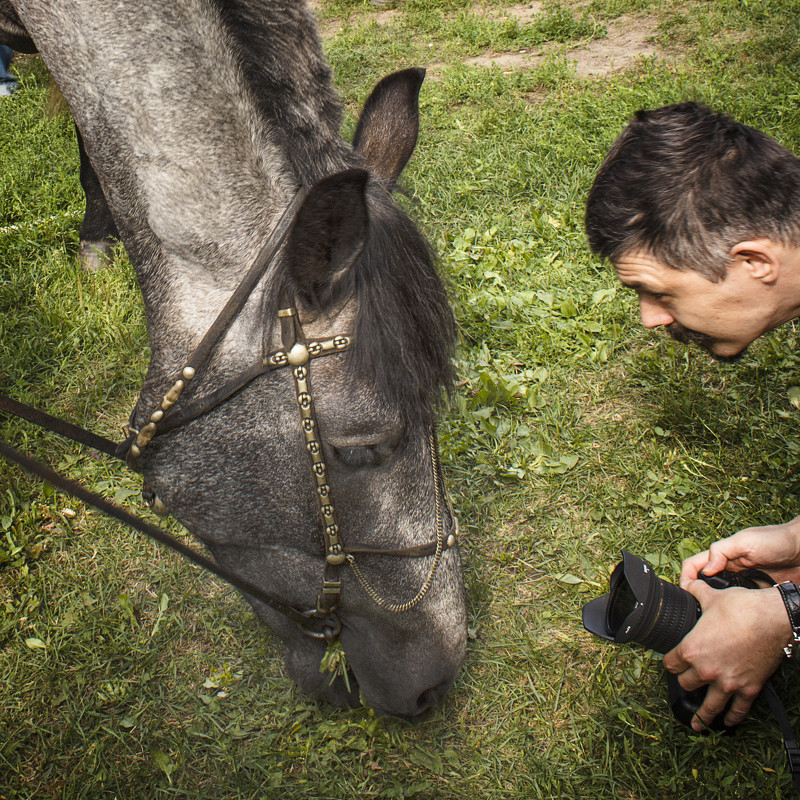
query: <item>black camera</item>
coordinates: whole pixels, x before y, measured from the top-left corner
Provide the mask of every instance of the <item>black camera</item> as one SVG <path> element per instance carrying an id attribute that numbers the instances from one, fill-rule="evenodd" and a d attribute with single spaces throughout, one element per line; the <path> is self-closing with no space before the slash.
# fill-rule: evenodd
<path id="1" fill-rule="evenodd" d="M 633 642 L 663 654 L 674 648 L 695 625 L 701 613 L 701 607 L 691 594 L 677 586 L 657 577 L 650 564 L 623 549 L 623 559 L 615 568 L 610 579 L 609 593 L 591 601 L 584 606 L 582 614 L 584 628 L 596 636 L 617 643 Z M 713 576 L 704 576 L 701 571 L 698 577 L 715 589 L 723 589 L 736 586 L 755 590 L 774 583 L 769 576 L 759 570 L 750 569 L 740 572 L 723 571 Z M 701 705 L 706 692 L 706 686 L 689 693 L 681 688 L 675 676 L 668 673 L 670 704 L 675 715 L 684 724 L 689 725 L 693 714 Z M 726 730 L 721 713 L 711 727 L 718 730 Z"/>

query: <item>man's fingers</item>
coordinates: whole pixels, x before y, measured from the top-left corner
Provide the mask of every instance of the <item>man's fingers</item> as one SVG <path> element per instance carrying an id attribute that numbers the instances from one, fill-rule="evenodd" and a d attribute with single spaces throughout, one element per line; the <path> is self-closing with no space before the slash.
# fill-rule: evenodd
<path id="1" fill-rule="evenodd" d="M 711 725 L 713 721 L 724 709 L 731 695 L 710 684 L 704 700 L 692 719 L 691 726 L 696 732 L 700 732 Z M 751 702 L 747 706 L 742 717 L 743 718 L 750 706 Z"/>
<path id="2" fill-rule="evenodd" d="M 706 565 L 703 569 L 704 575 L 714 575 L 723 570 L 728 566 L 729 562 L 734 556 L 730 555 L 731 545 L 730 536 L 729 539 L 721 540 L 714 543 L 707 552 L 708 557 L 708 561 Z"/>
<path id="3" fill-rule="evenodd" d="M 680 578 L 680 585 L 683 586 L 690 581 L 696 580 L 699 572 L 707 566 L 709 557 L 709 551 L 707 550 L 688 558 L 683 561 Z"/>
<path id="4" fill-rule="evenodd" d="M 664 655 L 663 662 L 664 667 L 671 673 L 682 676 L 685 671 L 689 669 L 690 665 L 688 661 L 683 656 L 681 646 L 679 645 Z"/>
<path id="5" fill-rule="evenodd" d="M 741 723 L 749 712 L 755 698 L 748 698 L 738 695 L 734 695 L 734 700 L 724 719 L 725 725 L 730 727 Z"/>
<path id="6" fill-rule="evenodd" d="M 682 588 L 691 593 L 704 609 L 706 604 L 715 599 L 715 595 L 721 590 L 714 589 L 702 580 L 694 580 L 683 584 Z"/>

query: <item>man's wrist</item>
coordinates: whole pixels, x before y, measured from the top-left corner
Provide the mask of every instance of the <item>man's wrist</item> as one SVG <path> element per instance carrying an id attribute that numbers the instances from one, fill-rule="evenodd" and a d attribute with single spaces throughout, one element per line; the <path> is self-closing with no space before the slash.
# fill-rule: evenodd
<path id="1" fill-rule="evenodd" d="M 791 638 L 783 649 L 786 657 L 800 660 L 800 586 L 790 581 L 785 581 L 775 585 L 779 592 L 783 601 L 791 627 Z"/>

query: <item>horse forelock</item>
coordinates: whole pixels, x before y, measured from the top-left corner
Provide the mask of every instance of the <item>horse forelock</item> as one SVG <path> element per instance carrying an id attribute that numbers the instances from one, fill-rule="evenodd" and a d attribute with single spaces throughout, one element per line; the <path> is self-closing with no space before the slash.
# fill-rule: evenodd
<path id="1" fill-rule="evenodd" d="M 353 269 L 353 287 L 358 306 L 352 356 L 354 371 L 372 381 L 380 395 L 399 410 L 407 425 L 430 425 L 433 409 L 443 390 L 449 390 L 452 382 L 452 358 L 455 342 L 455 325 L 445 287 L 437 271 L 433 253 L 426 239 L 406 214 L 399 209 L 383 190 L 369 193 L 370 234 L 364 251 Z"/>

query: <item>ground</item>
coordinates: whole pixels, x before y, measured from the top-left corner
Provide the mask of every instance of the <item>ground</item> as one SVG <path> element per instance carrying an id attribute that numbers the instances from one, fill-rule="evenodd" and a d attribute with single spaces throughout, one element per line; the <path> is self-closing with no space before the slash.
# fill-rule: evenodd
<path id="1" fill-rule="evenodd" d="M 607 34 L 604 38 L 594 39 L 565 51 L 567 59 L 575 64 L 576 73 L 581 76 L 592 75 L 600 76 L 629 69 L 637 59 L 644 57 L 666 58 L 668 55 L 657 47 L 653 40 L 658 20 L 655 16 L 637 16 L 623 15 L 607 25 Z M 533 68 L 547 55 L 561 46 L 548 43 L 541 47 L 513 52 L 501 52 L 487 51 L 464 61 L 469 64 L 488 67 L 494 65 L 508 71 Z M 539 0 L 507 6 L 502 9 L 490 8 L 484 12 L 496 19 L 516 19 L 523 25 L 532 22 L 543 10 L 543 3 Z M 374 2 L 376 9 L 374 13 L 360 17 L 355 24 L 375 23 L 381 26 L 389 23 L 399 15 L 399 10 L 382 8 L 385 3 Z M 320 26 L 324 38 L 331 38 L 341 27 L 341 21 L 327 22 L 323 19 Z M 436 76 L 438 66 L 434 64 L 427 65 L 429 78 Z M 323 5 L 323 0 L 312 0 L 310 5 L 319 11 Z"/>

